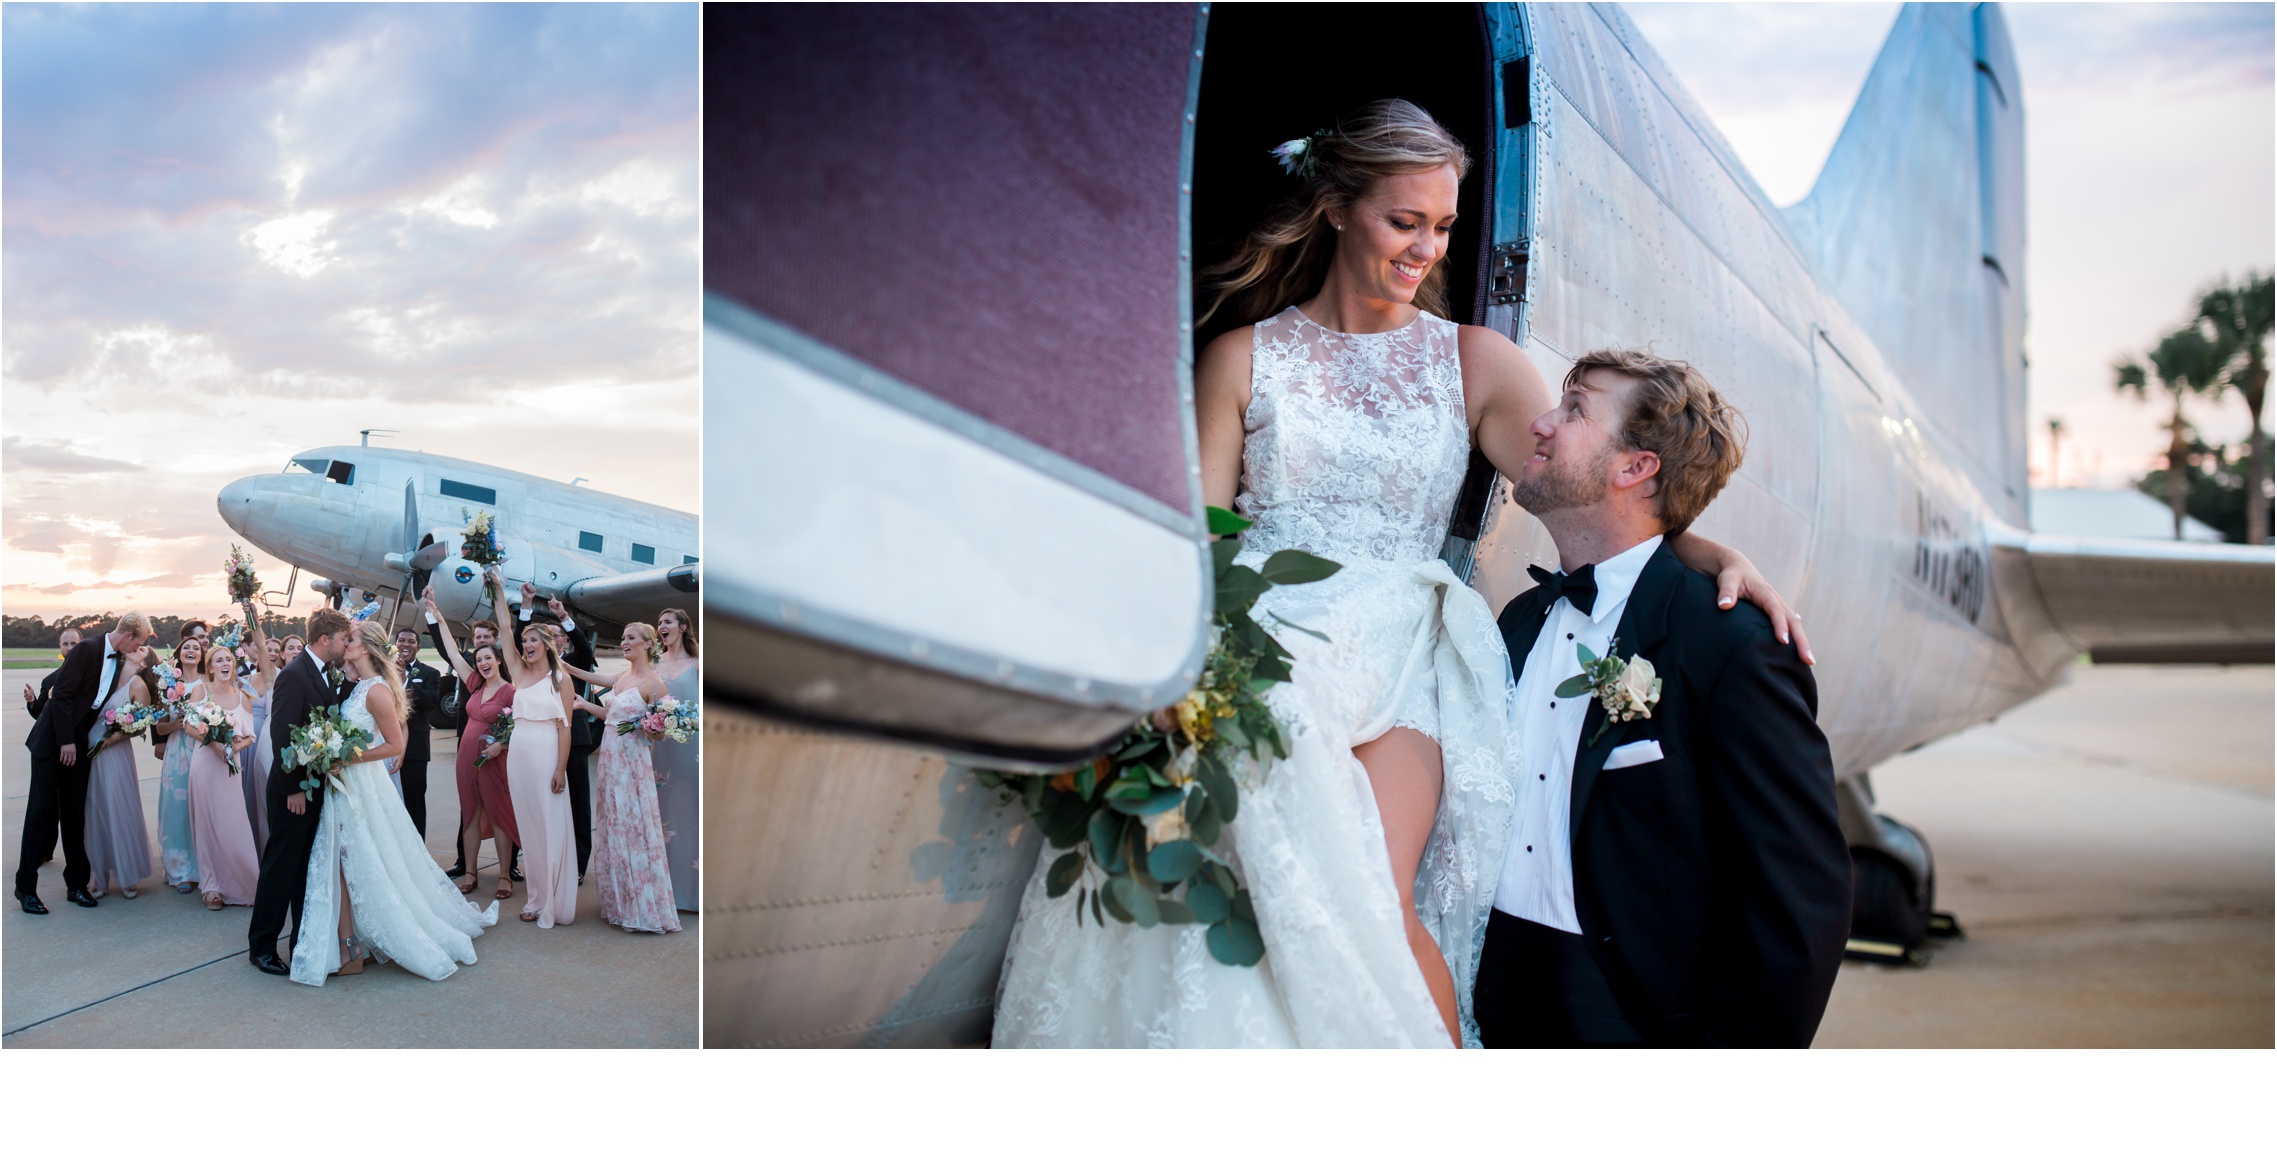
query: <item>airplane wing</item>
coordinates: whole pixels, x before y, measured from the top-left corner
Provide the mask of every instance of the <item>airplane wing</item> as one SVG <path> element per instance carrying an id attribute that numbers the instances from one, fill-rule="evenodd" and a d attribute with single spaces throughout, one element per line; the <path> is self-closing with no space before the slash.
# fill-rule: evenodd
<path id="1" fill-rule="evenodd" d="M 683 564 L 670 567 L 581 579 L 569 585 L 562 593 L 563 600 L 571 607 L 613 623 L 621 624 L 632 621 L 652 621 L 664 609 L 677 607 L 693 615 L 699 607 L 700 564 Z"/>
<path id="2" fill-rule="evenodd" d="M 2083 650 L 2100 662 L 2270 662 L 2277 647 L 2277 549 L 2241 545 L 2014 533 L 1993 538 L 1994 562 L 2003 579 L 2016 579 L 2019 592 L 2006 605 L 2012 613 L 2038 616 L 2048 626 L 2016 628 L 2020 641 L 2038 632 L 2045 650 L 2032 655 L 2062 659 Z"/>

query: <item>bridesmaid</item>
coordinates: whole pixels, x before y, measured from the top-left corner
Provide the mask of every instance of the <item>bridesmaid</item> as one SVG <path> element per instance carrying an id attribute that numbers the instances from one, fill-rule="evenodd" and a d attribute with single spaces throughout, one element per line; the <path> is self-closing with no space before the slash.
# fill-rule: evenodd
<path id="1" fill-rule="evenodd" d="M 692 735 L 686 744 L 662 741 L 653 746 L 653 757 L 659 808 L 664 827 L 676 908 L 684 912 L 698 911 L 700 856 L 700 787 L 699 776 L 701 733 Z M 677 608 L 662 611 L 655 629 L 663 651 L 656 668 L 669 694 L 679 701 L 699 702 L 702 682 L 698 660 L 697 629 L 689 614 Z"/>
<path id="2" fill-rule="evenodd" d="M 92 892 L 101 893 L 115 880 L 115 890 L 128 899 L 138 897 L 138 886 L 152 871 L 149 829 L 144 816 L 132 737 L 113 730 L 100 716 L 112 709 L 148 705 L 158 697 L 156 673 L 148 669 L 156 653 L 147 647 L 126 658 L 111 696 L 99 705 L 96 732 L 101 733 L 90 759 L 84 842 L 90 863 Z"/>
<path id="3" fill-rule="evenodd" d="M 207 728 L 192 718 L 185 721 L 183 731 L 176 738 L 192 744 L 188 786 L 198 880 L 207 908 L 219 911 L 225 904 L 252 905 L 258 881 L 259 859 L 241 785 L 232 770 L 232 763 L 257 741 L 252 732 L 251 694 L 238 682 L 235 650 L 218 645 L 208 648 L 202 662 L 205 679 L 190 698 L 191 702 L 210 701 L 222 709 L 232 733 L 227 747 L 206 741 Z"/>
<path id="4" fill-rule="evenodd" d="M 650 754 L 655 738 L 644 734 L 619 734 L 616 724 L 641 718 L 649 704 L 667 694 L 665 682 L 650 664 L 659 649 L 656 630 L 641 622 L 626 625 L 619 644 L 629 668 L 613 680 L 571 667 L 577 678 L 611 688 L 605 708 L 579 698 L 575 706 L 600 717 L 603 727 L 593 782 L 594 847 L 592 861 L 603 918 L 629 931 L 676 932 L 682 928 L 673 903 L 673 889 Z"/>
<path id="5" fill-rule="evenodd" d="M 242 601 L 245 608 L 249 641 L 241 652 L 250 653 L 257 670 L 243 682 L 252 693 L 253 745 L 241 755 L 239 777 L 257 852 L 265 848 L 267 836 L 266 805 L 266 782 L 274 754 L 268 731 L 268 711 L 277 672 L 282 668 L 282 644 L 266 636 L 260 628 L 252 604 Z"/>
<path id="6" fill-rule="evenodd" d="M 494 642 L 474 648 L 472 667 L 460 652 L 430 589 L 422 591 L 422 605 L 429 618 L 435 620 L 442 639 L 441 648 L 463 685 L 466 724 L 456 747 L 455 776 L 461 801 L 460 848 L 468 867 L 456 885 L 462 894 L 471 894 L 477 884 L 480 841 L 492 838 L 499 872 L 496 898 L 503 900 L 512 897 L 510 869 L 515 847 L 520 841 L 500 747 L 484 745 L 483 738 L 500 714 L 512 708 L 516 688 L 507 680 L 505 650 Z"/>
<path id="7" fill-rule="evenodd" d="M 195 890 L 198 870 L 190 812 L 189 767 L 198 740 L 182 732 L 183 724 L 178 717 L 153 727 L 156 734 L 167 736 L 158 788 L 158 811 L 160 856 L 166 880 L 177 892 L 186 894 Z M 182 638 L 173 657 L 182 697 L 174 703 L 187 703 L 200 681 L 204 641 L 194 637 Z"/>
<path id="8" fill-rule="evenodd" d="M 573 814 L 567 790 L 567 762 L 570 750 L 566 729 L 572 703 L 571 684 L 543 626 L 526 626 L 509 656 L 508 670 L 515 689 L 514 730 L 508 747 L 506 769 L 517 828 L 521 834 L 526 895 L 520 918 L 546 928 L 575 921 L 578 878 Z M 490 571 L 501 636 L 513 634 L 499 575 L 495 566 Z"/>

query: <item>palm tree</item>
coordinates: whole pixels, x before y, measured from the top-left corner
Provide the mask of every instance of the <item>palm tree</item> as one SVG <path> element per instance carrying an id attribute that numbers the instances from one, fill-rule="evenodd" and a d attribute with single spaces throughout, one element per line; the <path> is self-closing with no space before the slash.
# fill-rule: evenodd
<path id="1" fill-rule="evenodd" d="M 2263 483 L 2269 472 L 2261 424 L 2261 418 L 2269 372 L 2265 347 L 2272 331 L 2273 288 L 2270 274 L 2249 275 L 2243 284 L 2223 283 L 2201 296 L 2198 319 L 2212 329 L 2215 343 L 2226 368 L 2218 384 L 2236 388 L 2246 402 L 2253 421 L 2248 442 L 2247 541 L 2252 544 L 2268 543 L 2265 525 L 2268 515 Z"/>
<path id="2" fill-rule="evenodd" d="M 2216 387 L 2228 358 L 2196 323 L 2169 332 L 2148 355 L 2160 387 L 2172 397 L 2173 413 L 2168 425 L 2170 432 L 2167 475 L 2168 500 L 2173 517 L 2175 540 L 2181 540 L 2188 482 L 2183 470 L 2191 465 L 2190 426 L 2182 410 L 2185 394 L 2206 392 Z M 2130 356 L 2115 364 L 2115 387 L 2140 399 L 2149 399 L 2149 372 Z"/>

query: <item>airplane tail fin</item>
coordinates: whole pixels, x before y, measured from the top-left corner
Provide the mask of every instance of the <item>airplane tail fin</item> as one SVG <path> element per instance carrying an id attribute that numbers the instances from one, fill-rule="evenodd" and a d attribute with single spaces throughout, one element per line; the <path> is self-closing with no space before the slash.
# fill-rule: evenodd
<path id="1" fill-rule="evenodd" d="M 1865 330 L 1966 467 L 1996 512 L 2015 525 L 2028 523 L 2023 108 L 2014 51 L 1997 4 L 1914 4 L 1903 8 L 1811 193 L 1784 212 L 1791 232 L 1855 322 Z"/>

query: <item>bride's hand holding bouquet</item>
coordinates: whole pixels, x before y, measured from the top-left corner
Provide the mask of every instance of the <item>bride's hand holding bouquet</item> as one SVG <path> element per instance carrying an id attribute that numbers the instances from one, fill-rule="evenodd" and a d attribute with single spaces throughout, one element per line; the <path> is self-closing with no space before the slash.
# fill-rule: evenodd
<path id="1" fill-rule="evenodd" d="M 302 797 L 315 792 L 329 784 L 335 791 L 341 787 L 339 772 L 347 765 L 357 760 L 371 745 L 371 737 L 359 727 L 346 721 L 338 704 L 312 709 L 307 722 L 293 729 L 288 743 L 279 756 L 287 768 L 299 768 L 303 774 L 298 784 Z"/>

